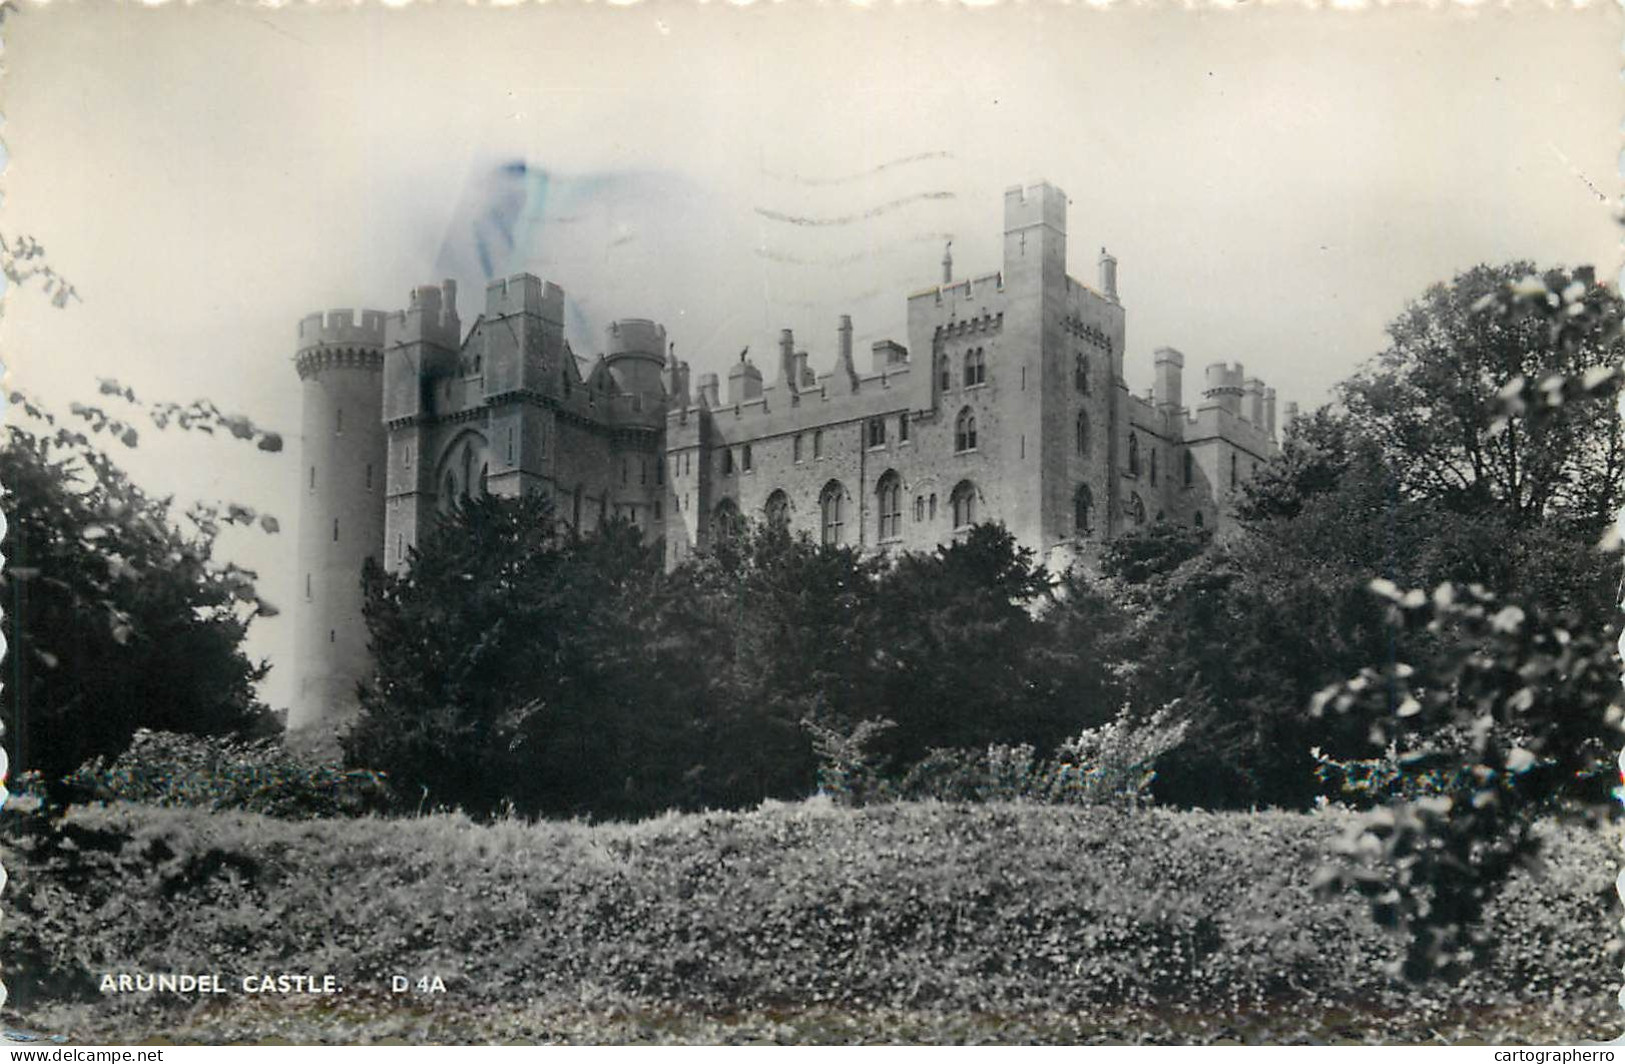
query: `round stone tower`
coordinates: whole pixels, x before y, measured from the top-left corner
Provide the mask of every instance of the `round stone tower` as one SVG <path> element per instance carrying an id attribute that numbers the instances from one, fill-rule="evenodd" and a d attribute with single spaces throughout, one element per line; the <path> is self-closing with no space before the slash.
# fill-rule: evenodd
<path id="1" fill-rule="evenodd" d="M 300 322 L 296 369 L 303 384 L 302 441 L 295 656 L 296 694 L 288 719 L 288 732 L 333 733 L 354 714 L 357 683 L 368 674 L 368 637 L 362 614 L 361 572 L 366 558 L 378 556 L 384 538 L 386 435 L 382 420 L 382 375 L 385 313 L 376 310 L 337 310 L 308 316 Z"/>
<path id="2" fill-rule="evenodd" d="M 647 319 L 621 319 L 611 323 L 606 330 L 606 366 L 620 388 L 627 393 L 645 396 L 645 401 L 658 402 L 665 393 L 661 377 L 667 354 L 665 328 Z"/>

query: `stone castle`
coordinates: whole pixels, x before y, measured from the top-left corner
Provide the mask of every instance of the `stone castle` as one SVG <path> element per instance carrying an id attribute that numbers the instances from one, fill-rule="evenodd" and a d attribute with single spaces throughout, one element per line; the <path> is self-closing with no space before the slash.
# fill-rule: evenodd
<path id="1" fill-rule="evenodd" d="M 839 320 L 833 365 L 816 370 L 790 330 L 782 331 L 771 380 L 744 354 L 725 374 L 691 375 L 656 322 L 625 318 L 608 326 L 604 352 L 591 361 L 574 354 L 564 336 L 562 289 L 524 273 L 487 285 L 483 312 L 465 332 L 457 314 L 455 282 L 417 288 L 403 312 L 333 310 L 301 321 L 296 366 L 303 385 L 303 494 L 298 551 L 302 597 L 296 614 L 298 693 L 288 726 L 299 729 L 341 720 L 368 663 L 358 575 L 367 557 L 401 568 L 423 529 L 463 494 L 547 492 L 561 521 L 586 532 L 611 516 L 623 516 L 663 540 L 672 566 L 748 519 L 782 522 L 823 542 L 879 551 L 931 549 L 981 521 L 998 521 L 1052 564 L 1063 564 L 1126 528 L 1161 520 L 1221 529 L 1231 492 L 1276 450 L 1276 394 L 1237 365 L 1207 365 L 1200 403 L 1187 408 L 1180 351 L 1156 349 L 1154 388 L 1132 396 L 1123 382 L 1125 312 L 1117 292 L 1115 260 L 1102 249 L 1095 288 L 1067 275 L 1066 196 L 1045 183 L 1005 192 L 1002 270 L 956 281 L 945 253 L 941 283 L 907 297 L 907 343 L 876 341 L 860 370 L 848 316 Z"/>

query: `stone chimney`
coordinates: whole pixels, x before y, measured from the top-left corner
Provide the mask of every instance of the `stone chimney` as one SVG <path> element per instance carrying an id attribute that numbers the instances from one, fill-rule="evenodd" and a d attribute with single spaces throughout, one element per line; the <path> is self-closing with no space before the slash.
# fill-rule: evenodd
<path id="1" fill-rule="evenodd" d="M 720 406 L 719 391 L 719 379 L 716 373 L 704 373 L 698 379 L 698 385 L 700 404 L 705 407 L 715 409 Z"/>
<path id="2" fill-rule="evenodd" d="M 799 377 L 792 330 L 784 327 L 780 333 L 779 382 L 792 395 L 799 391 Z"/>
<path id="3" fill-rule="evenodd" d="M 1098 263 L 1099 275 L 1099 283 L 1101 294 L 1113 302 L 1118 302 L 1117 279 L 1117 260 L 1108 252 L 1106 248 L 1102 246 Z"/>

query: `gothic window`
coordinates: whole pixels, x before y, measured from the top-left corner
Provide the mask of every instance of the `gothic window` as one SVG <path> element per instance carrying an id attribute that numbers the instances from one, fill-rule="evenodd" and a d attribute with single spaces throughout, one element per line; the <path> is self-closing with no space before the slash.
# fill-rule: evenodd
<path id="1" fill-rule="evenodd" d="M 985 361 L 983 349 L 977 348 L 965 352 L 964 360 L 964 383 L 967 388 L 985 383 Z"/>
<path id="2" fill-rule="evenodd" d="M 1086 411 L 1080 410 L 1077 415 L 1075 423 L 1075 445 L 1076 453 L 1080 456 L 1087 456 L 1090 452 L 1091 447 L 1089 418 Z"/>
<path id="3" fill-rule="evenodd" d="M 735 502 L 731 499 L 724 498 L 716 507 L 713 518 L 713 534 L 719 541 L 737 539 L 744 533 L 744 520 Z"/>
<path id="4" fill-rule="evenodd" d="M 889 471 L 881 477 L 877 490 L 879 518 L 879 539 L 883 542 L 900 538 L 901 534 L 901 480 L 897 473 Z"/>
<path id="5" fill-rule="evenodd" d="M 955 452 L 974 451 L 977 447 L 977 432 L 975 414 L 970 408 L 966 407 L 960 411 L 956 419 L 955 430 Z"/>
<path id="6" fill-rule="evenodd" d="M 664 472 L 665 465 L 663 460 L 657 460 L 655 467 L 656 477 L 656 485 L 663 486 L 665 481 Z"/>
<path id="7" fill-rule="evenodd" d="M 1159 463 L 1157 450 L 1154 447 L 1151 452 L 1150 463 L 1149 480 L 1151 485 L 1155 486 L 1158 482 Z"/>
<path id="8" fill-rule="evenodd" d="M 917 523 L 925 520 L 925 495 L 919 495 L 914 501 L 914 519 Z"/>
<path id="9" fill-rule="evenodd" d="M 1139 446 L 1137 436 L 1131 433 L 1128 446 L 1128 470 L 1131 475 L 1139 476 L 1140 471 L 1140 461 Z"/>
<path id="10" fill-rule="evenodd" d="M 885 422 L 883 418 L 878 417 L 870 419 L 867 423 L 867 445 L 872 448 L 882 446 L 886 443 Z"/>
<path id="11" fill-rule="evenodd" d="M 958 530 L 967 528 L 976 522 L 976 489 L 970 481 L 962 481 L 955 487 L 950 499 L 953 518 L 953 527 Z"/>
<path id="12" fill-rule="evenodd" d="M 1074 519 L 1075 533 L 1080 536 L 1088 536 L 1092 531 L 1092 515 L 1093 505 L 1092 492 L 1088 484 L 1079 484 L 1074 496 Z"/>
<path id="13" fill-rule="evenodd" d="M 722 475 L 731 475 L 734 470 L 734 466 L 733 453 L 731 448 L 725 448 L 721 454 Z"/>
<path id="14" fill-rule="evenodd" d="M 1230 485 L 1232 490 L 1236 488 L 1238 480 L 1238 473 L 1237 469 L 1238 465 L 1236 454 L 1232 453 L 1230 457 Z"/>
<path id="15" fill-rule="evenodd" d="M 692 460 L 693 452 L 688 452 L 684 457 L 684 473 L 692 473 Z"/>
<path id="16" fill-rule="evenodd" d="M 940 388 L 941 392 L 947 392 L 951 386 L 951 371 L 949 357 L 945 354 L 938 357 L 938 361 Z"/>
<path id="17" fill-rule="evenodd" d="M 820 506 L 822 529 L 822 544 L 827 545 L 838 545 L 842 542 L 844 526 L 843 509 L 845 492 L 839 481 L 831 481 L 826 486 L 820 496 Z"/>
<path id="18" fill-rule="evenodd" d="M 931 493 L 928 502 L 928 513 L 929 519 L 935 521 L 937 514 L 937 497 L 936 493 Z"/>
<path id="19" fill-rule="evenodd" d="M 781 528 L 787 528 L 789 523 L 789 500 L 784 490 L 776 490 L 768 497 L 764 510 L 767 522 L 770 527 Z"/>
<path id="20" fill-rule="evenodd" d="M 1146 509 L 1143 501 L 1137 493 L 1131 493 L 1131 501 L 1130 506 L 1131 516 L 1135 525 L 1143 525 L 1146 520 Z"/>
<path id="21" fill-rule="evenodd" d="M 1194 516 L 1194 526 L 1199 529 L 1204 527 L 1204 518 L 1202 513 L 1198 511 Z"/>
<path id="22" fill-rule="evenodd" d="M 792 449 L 792 454 L 793 462 L 798 463 L 802 461 L 802 438 L 799 433 L 793 438 Z"/>
<path id="23" fill-rule="evenodd" d="M 742 451 L 742 467 L 744 471 L 749 472 L 752 468 L 752 446 L 749 444 L 744 444 Z"/>
<path id="24" fill-rule="evenodd" d="M 1090 390 L 1088 357 L 1080 352 L 1075 354 L 1075 363 L 1074 382 L 1076 391 L 1082 394 L 1088 394 Z"/>
<path id="25" fill-rule="evenodd" d="M 905 413 L 898 416 L 898 436 L 899 442 L 909 442 L 909 424 L 908 415 Z"/>
<path id="26" fill-rule="evenodd" d="M 1192 486 L 1194 477 L 1194 466 L 1192 453 L 1188 450 L 1182 453 L 1183 475 L 1184 486 Z"/>
<path id="27" fill-rule="evenodd" d="M 653 507 L 654 519 L 658 521 L 663 518 L 663 506 L 662 501 L 657 499 L 654 503 Z"/>
<path id="28" fill-rule="evenodd" d="M 823 457 L 823 449 L 822 445 L 823 437 L 823 433 L 821 429 L 814 432 L 813 447 L 813 455 L 815 459 Z"/>

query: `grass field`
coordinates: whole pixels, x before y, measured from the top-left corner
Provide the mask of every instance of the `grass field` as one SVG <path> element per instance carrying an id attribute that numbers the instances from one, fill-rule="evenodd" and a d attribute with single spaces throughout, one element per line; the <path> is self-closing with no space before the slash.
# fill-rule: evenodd
<path id="1" fill-rule="evenodd" d="M 1016 805 L 899 804 L 852 811 L 815 801 L 729 814 L 672 815 L 632 825 L 506 822 L 481 827 L 460 817 L 289 822 L 247 815 L 115 806 L 73 812 L 70 848 L 51 850 L 7 814 L 8 907 L 0 931 L 12 1023 L 81 1040 L 277 1041 L 1290 1042 L 1606 1041 L 1620 1032 L 1613 953 L 1615 846 L 1602 831 L 1550 830 L 1546 872 L 1514 881 L 1489 916 L 1496 947 L 1480 971 L 1456 986 L 1403 987 L 1385 974 L 1400 945 L 1371 925 L 1357 900 L 1315 898 L 1308 885 L 1331 840 L 1348 827 L 1348 814 L 1214 813 Z M 208 998 L 100 993 L 101 972 L 139 972 L 333 974 L 346 989 L 331 997 L 229 994 Z M 389 993 L 391 975 L 441 977 L 446 994 Z"/>

